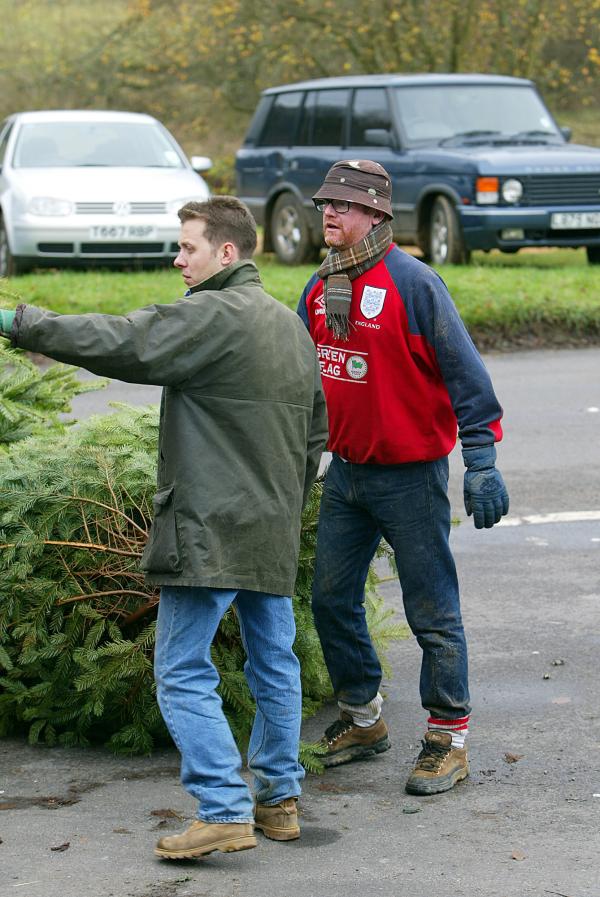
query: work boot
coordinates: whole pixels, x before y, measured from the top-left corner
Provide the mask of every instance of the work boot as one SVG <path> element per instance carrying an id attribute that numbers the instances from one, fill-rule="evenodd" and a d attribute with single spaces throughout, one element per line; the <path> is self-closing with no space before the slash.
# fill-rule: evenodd
<path id="1" fill-rule="evenodd" d="M 426 795 L 442 792 L 449 790 L 459 781 L 467 777 L 469 773 L 466 747 L 461 749 L 452 747 L 452 737 L 450 733 L 437 731 L 428 731 L 422 743 L 423 748 L 418 757 L 415 767 L 406 784 L 406 791 L 411 794 Z"/>
<path id="2" fill-rule="evenodd" d="M 372 725 L 368 727 L 360 727 L 355 724 L 351 716 L 347 712 L 342 711 L 339 719 L 327 728 L 320 744 L 327 748 L 327 754 L 318 757 L 325 767 L 332 767 L 356 760 L 365 759 L 388 750 L 390 746 L 387 727 L 381 717 Z"/>
<path id="3" fill-rule="evenodd" d="M 206 823 L 197 819 L 183 834 L 164 837 L 159 840 L 155 848 L 155 854 L 161 858 L 172 859 L 183 859 L 203 856 L 218 850 L 222 852 L 230 852 L 252 848 L 256 846 L 256 839 L 254 835 L 252 823 Z"/>
<path id="4" fill-rule="evenodd" d="M 255 828 L 260 829 L 267 838 L 279 841 L 287 841 L 296 839 L 300 837 L 296 799 L 292 797 L 284 800 L 274 805 L 269 805 L 258 803 L 255 809 Z"/>

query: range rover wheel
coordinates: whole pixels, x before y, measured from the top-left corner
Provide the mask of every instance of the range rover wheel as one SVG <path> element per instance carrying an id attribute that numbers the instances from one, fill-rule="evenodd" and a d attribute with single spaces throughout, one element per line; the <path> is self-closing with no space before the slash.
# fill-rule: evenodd
<path id="1" fill-rule="evenodd" d="M 470 260 L 470 252 L 465 246 L 456 212 L 452 204 L 446 196 L 438 196 L 433 205 L 431 215 L 429 233 L 429 256 L 433 265 L 455 264 L 468 264 Z"/>
<path id="2" fill-rule="evenodd" d="M 315 247 L 312 241 L 306 213 L 298 199 L 291 193 L 287 192 L 280 195 L 275 202 L 272 213 L 270 226 L 271 232 L 271 241 L 274 251 L 281 262 L 291 265 L 295 265 L 314 260 L 318 257 L 319 247 Z"/>
<path id="3" fill-rule="evenodd" d="M 596 265 L 600 263 L 600 246 L 587 246 L 586 248 L 588 263 Z"/>

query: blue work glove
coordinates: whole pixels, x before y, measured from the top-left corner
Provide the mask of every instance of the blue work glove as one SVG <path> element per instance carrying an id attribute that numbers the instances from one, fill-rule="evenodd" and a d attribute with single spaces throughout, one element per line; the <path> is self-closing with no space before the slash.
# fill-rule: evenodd
<path id="1" fill-rule="evenodd" d="M 492 445 L 463 448 L 462 452 L 465 465 L 467 469 L 464 476 L 464 502 L 467 515 L 473 515 L 475 528 L 490 528 L 509 512 L 509 497 L 502 476 L 495 466 L 496 456 L 496 446 Z"/>
<path id="2" fill-rule="evenodd" d="M 4 335 L 8 336 L 10 334 L 15 315 L 15 311 L 11 311 L 3 309 L 0 309 L 0 332 Z"/>

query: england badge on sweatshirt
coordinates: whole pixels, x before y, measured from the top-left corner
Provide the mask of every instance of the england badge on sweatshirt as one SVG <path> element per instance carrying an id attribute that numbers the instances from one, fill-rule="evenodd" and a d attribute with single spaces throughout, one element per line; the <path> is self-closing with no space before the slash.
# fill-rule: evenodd
<path id="1" fill-rule="evenodd" d="M 370 286 L 365 286 L 362 295 L 360 303 L 360 310 L 365 318 L 371 319 L 379 315 L 383 308 L 386 294 L 386 289 L 378 288 Z"/>

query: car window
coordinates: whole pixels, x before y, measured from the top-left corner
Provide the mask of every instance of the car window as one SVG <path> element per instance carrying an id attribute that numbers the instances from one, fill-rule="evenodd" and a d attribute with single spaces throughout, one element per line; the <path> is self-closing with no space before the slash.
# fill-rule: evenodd
<path id="1" fill-rule="evenodd" d="M 383 129 L 387 131 L 391 131 L 391 120 L 388 99 L 385 89 L 357 89 L 354 94 L 352 109 L 350 136 L 350 146 L 364 146 L 368 145 L 365 139 L 365 131 L 369 129 Z"/>
<path id="2" fill-rule="evenodd" d="M 289 146 L 293 144 L 294 140 L 299 110 L 303 95 L 302 92 L 281 93 L 275 97 L 259 141 L 260 146 Z"/>
<path id="3" fill-rule="evenodd" d="M 296 144 L 303 146 L 338 146 L 345 145 L 345 129 L 346 115 L 350 91 L 346 89 L 342 90 L 337 90 L 312 91 L 308 92 L 304 105 Z"/>
<path id="4" fill-rule="evenodd" d="M 350 90 L 325 90 L 317 92 L 314 108 L 314 116 L 312 142 L 313 146 L 339 146 L 345 144 L 345 124 Z"/>
<path id="5" fill-rule="evenodd" d="M 460 84 L 393 88 L 393 93 L 402 127 L 409 142 L 445 140 L 459 134 L 467 137 L 485 132 L 497 133 L 499 137 L 507 136 L 520 132 L 541 131 L 554 141 L 564 142 L 536 92 L 529 86 L 495 85 L 474 85 Z"/>
<path id="6" fill-rule="evenodd" d="M 273 96 L 262 96 L 255 112 L 253 116 L 246 135 L 244 143 L 250 145 L 254 145 L 260 136 L 264 123 L 273 100 Z"/>
<path id="7" fill-rule="evenodd" d="M 308 146 L 312 145 L 313 139 L 314 119 L 315 117 L 314 112 L 316 103 L 317 91 L 309 91 L 306 96 L 301 115 L 300 123 L 296 140 L 296 144 L 302 146 Z"/>
<path id="8" fill-rule="evenodd" d="M 55 121 L 23 124 L 18 135 L 13 158 L 14 168 L 61 167 L 102 167 L 106 166 L 139 167 L 182 168 L 184 164 L 175 146 L 161 127 L 152 123 L 112 121 Z"/>

